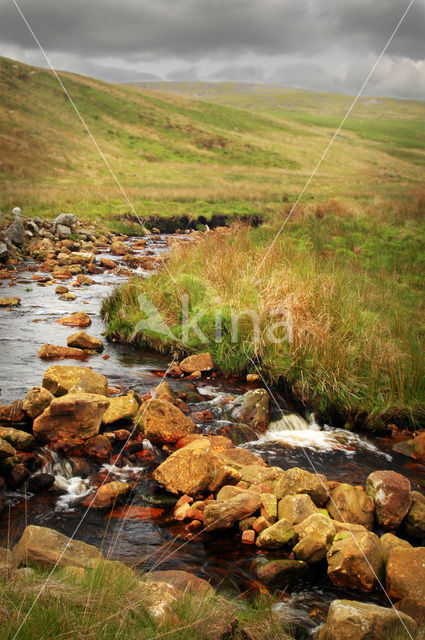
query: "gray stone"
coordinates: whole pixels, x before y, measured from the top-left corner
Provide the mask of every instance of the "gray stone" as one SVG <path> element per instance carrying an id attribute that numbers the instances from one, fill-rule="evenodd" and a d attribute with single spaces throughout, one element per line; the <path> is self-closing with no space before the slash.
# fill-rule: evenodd
<path id="1" fill-rule="evenodd" d="M 69 227 L 72 231 L 74 228 L 74 226 L 77 221 L 76 217 L 74 214 L 66 213 L 62 213 L 56 217 L 53 224 L 55 229 L 56 229 L 58 225 L 63 225 Z"/>
<path id="2" fill-rule="evenodd" d="M 71 238 L 71 234 L 72 234 L 71 228 L 65 225 L 59 224 L 56 227 L 56 233 L 59 239 L 67 239 Z"/>
<path id="3" fill-rule="evenodd" d="M 261 431 L 265 431 L 270 421 L 271 416 L 270 411 L 270 397 L 268 393 L 265 389 L 260 388 L 249 391 L 235 400 L 229 409 L 229 418 L 234 421 L 241 422 Z"/>
<path id="4" fill-rule="evenodd" d="M 21 219 L 17 216 L 14 221 L 6 230 L 4 234 L 5 238 L 6 238 L 14 245 L 18 247 L 22 246 L 25 240 L 25 229 Z"/>

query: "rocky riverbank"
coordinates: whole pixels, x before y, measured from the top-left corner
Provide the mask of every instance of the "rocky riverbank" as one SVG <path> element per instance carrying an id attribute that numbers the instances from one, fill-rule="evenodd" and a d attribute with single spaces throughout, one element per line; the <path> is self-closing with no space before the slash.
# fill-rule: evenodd
<path id="1" fill-rule="evenodd" d="M 393 610 L 357 602 L 334 601 L 329 611 L 328 621 L 321 631 L 321 638 L 343 638 L 335 630 L 349 623 L 354 628 L 349 638 L 359 638 L 366 623 L 373 639 L 401 620 L 413 632 L 425 618 L 425 547 L 416 546 L 425 536 L 425 496 L 412 489 L 409 479 L 391 470 L 373 472 L 365 480 L 365 487 L 342 483 L 297 467 L 286 469 L 268 465 L 261 457 L 235 444 L 266 428 L 270 419 L 269 395 L 261 388 L 248 392 L 235 403 L 229 399 L 228 415 L 234 420 L 230 426 L 213 435 L 205 428 L 210 418 L 207 411 L 197 411 L 196 388 L 190 397 L 176 394 L 165 380 L 143 398 L 133 393 L 114 395 L 106 377 L 88 367 L 53 365 L 46 370 L 41 386 L 30 390 L 23 402 L 1 407 L 0 447 L 2 483 L 13 489 L 25 485 L 33 492 L 51 490 L 56 477 L 42 471 L 41 446 L 62 456 L 122 467 L 144 461 L 150 466 L 156 483 L 176 498 L 169 517 L 184 525 L 184 536 L 189 540 L 201 536 L 222 536 L 239 531 L 237 544 L 258 548 L 253 567 L 258 580 L 269 591 L 287 588 L 313 570 L 322 572 L 338 588 L 370 593 L 385 587 L 388 597 L 403 614 L 399 619 Z M 29 526 L 12 554 L 14 564 L 52 566 L 56 563 L 87 568 L 87 545 L 72 541 L 72 556 L 62 557 L 58 550 L 65 549 L 60 534 Z M 131 496 L 138 482 L 137 476 L 130 481 L 111 480 L 104 472 L 95 489 L 84 498 L 84 507 L 113 511 L 121 503 L 131 504 Z M 188 377 L 209 375 L 212 364 L 207 354 L 185 359 L 177 365 Z M 89 561 L 99 553 L 90 547 Z"/>
<path id="2" fill-rule="evenodd" d="M 335 596 L 320 634 L 323 640 L 379 638 L 396 629 L 416 634 L 425 617 L 424 577 L 425 547 L 419 546 L 425 536 L 425 497 L 413 488 L 409 479 L 389 468 L 366 473 L 359 484 L 338 481 L 332 473 L 310 473 L 307 457 L 302 465 L 272 465 L 242 444 L 266 436 L 273 420 L 271 398 L 255 376 L 249 378 L 250 390 L 239 394 L 223 394 L 210 401 L 212 385 L 220 383 L 208 352 L 177 360 L 167 369 L 169 378 L 143 392 L 111 384 L 102 371 L 104 341 L 89 332 L 93 317 L 81 310 L 56 319 L 61 327 L 70 329 L 65 344 L 44 343 L 38 352 L 39 360 L 69 358 L 76 361 L 69 366 L 48 363 L 39 384 L 20 398 L 0 406 L 0 500 L 4 516 L 13 506 L 13 491 L 39 495 L 61 495 L 53 460 L 60 460 L 71 465 L 77 477 L 86 468 L 92 481 L 75 502 L 111 518 L 152 520 L 177 531 L 183 545 L 203 541 L 215 545 L 227 538 L 235 548 L 248 553 L 257 591 L 282 595 L 313 574 L 333 585 Z M 66 295 L 64 281 L 75 291 L 92 286 L 91 277 L 102 273 L 131 272 L 132 268 L 149 272 L 161 260 L 154 237 L 133 239 L 101 232 L 68 219 L 37 230 L 43 234 L 32 238 L 27 234 L 29 222 L 16 217 L 12 225 L 24 227 L 25 241 L 8 251 L 3 278 L 19 277 L 19 262 L 24 259 L 38 260 L 34 282 L 39 287 L 55 287 L 58 296 Z M 2 552 L 14 577 L 17 566 L 67 566 L 84 580 L 101 558 L 99 550 L 77 540 L 70 541 L 50 528 L 28 525 L 12 552 Z M 188 581 L 201 585 L 188 575 L 178 589 L 169 572 L 160 572 L 153 582 L 167 584 L 153 588 L 153 607 L 166 600 L 161 612 L 181 598 L 173 589 L 185 591 Z M 168 496 L 167 507 L 132 505 L 140 485 L 148 475 L 153 480 L 152 491 Z M 422 434 L 396 444 L 394 450 L 422 462 Z M 233 621 L 240 618 L 233 611 L 225 626 L 208 637 L 254 637 Z M 312 625 L 298 625 L 297 634 L 318 629 L 324 618 L 310 610 Z M 66 221 L 72 237 L 58 238 L 58 227 Z M 167 239 L 168 244 L 186 242 L 198 236 L 194 234 Z M 380 599 L 380 604 L 364 603 L 364 593 Z M 19 307 L 19 301 L 5 304 L 13 315 Z M 80 360 L 96 362 L 98 367 L 81 366 Z M 60 556 L 65 547 L 74 553 Z M 394 601 L 400 617 L 389 605 Z M 288 625 L 283 612 L 278 619 Z M 72 296 L 61 301 L 72 302 Z"/>

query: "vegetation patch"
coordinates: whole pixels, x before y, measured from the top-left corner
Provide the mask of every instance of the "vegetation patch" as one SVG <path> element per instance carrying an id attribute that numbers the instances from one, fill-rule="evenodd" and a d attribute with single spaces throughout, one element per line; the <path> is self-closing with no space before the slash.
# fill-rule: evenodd
<path id="1" fill-rule="evenodd" d="M 419 422 L 425 418 L 425 379 L 422 358 L 424 347 L 424 287 L 425 253 L 424 196 L 419 194 L 410 204 L 395 206 L 390 203 L 358 213 L 336 202 L 300 206 L 262 265 L 262 261 L 280 225 L 263 225 L 257 229 L 237 228 L 230 234 L 211 233 L 189 251 L 179 250 L 172 253 L 167 269 L 147 279 L 136 279 L 118 288 L 103 302 L 102 313 L 108 324 L 109 336 L 167 351 L 177 348 L 189 352 L 209 350 L 218 369 L 226 374 L 255 372 L 254 362 L 270 382 L 285 384 L 298 399 L 326 420 L 344 419 L 346 423 L 379 427 L 390 422 Z M 134 335 L 135 328 L 145 317 L 138 301 L 141 293 L 154 303 L 176 339 L 149 330 Z M 187 296 L 189 317 L 198 316 L 198 327 L 208 343 L 194 329 L 187 333 L 182 327 L 182 295 Z M 250 310 L 258 316 L 260 332 L 255 331 Z M 240 316 L 235 337 L 232 316 L 236 311 Z M 279 344 L 270 340 L 270 331 L 278 330 Z M 221 324 L 221 340 L 216 340 L 217 317 Z M 288 317 L 291 324 L 291 339 L 285 339 Z M 272 328 L 283 319 L 283 328 Z M 290 208 L 287 204 L 282 221 Z"/>

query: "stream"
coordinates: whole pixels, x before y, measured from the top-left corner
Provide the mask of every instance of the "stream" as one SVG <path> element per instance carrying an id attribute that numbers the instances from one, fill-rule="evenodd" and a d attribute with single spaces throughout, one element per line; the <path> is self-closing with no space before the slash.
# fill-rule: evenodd
<path id="1" fill-rule="evenodd" d="M 253 570 L 254 557 L 264 552 L 240 543 L 236 533 L 203 534 L 188 540 L 183 525 L 171 519 L 170 513 L 176 499 L 160 489 L 151 478 L 152 462 L 142 459 L 134 466 L 100 468 L 89 461 L 66 460 L 42 448 L 44 470 L 54 473 L 57 481 L 52 489 L 33 495 L 22 489 L 6 491 L 7 505 L 0 515 L 0 546 L 13 546 L 27 524 L 51 527 L 71 536 L 86 511 L 81 505 L 82 498 L 109 472 L 109 480 L 136 480 L 137 484 L 127 505 L 111 512 L 89 510 L 75 537 L 100 548 L 110 557 L 144 569 L 184 569 L 209 580 L 220 590 L 236 596 L 243 593 L 256 594 L 261 589 Z M 44 275 L 35 263 L 28 262 L 19 268 L 13 279 L 0 281 L 0 296 L 21 298 L 20 306 L 12 309 L 0 308 L 1 405 L 24 398 L 30 388 L 41 384 L 44 371 L 53 364 L 88 365 L 106 376 L 110 386 L 145 394 L 158 384 L 169 362 L 168 356 L 106 341 L 104 352 L 92 356 L 85 362 L 70 360 L 46 361 L 36 357 L 42 343 L 66 345 L 66 338 L 73 330 L 54 321 L 77 310 L 86 311 L 93 321 L 87 332 L 101 338 L 105 328 L 99 314 L 101 299 L 127 277 L 108 272 L 91 276 L 97 284 L 75 288 L 77 298 L 74 302 L 60 301 L 53 286 L 41 287 L 33 279 L 33 275 Z M 279 407 L 274 406 L 272 424 L 258 440 L 243 445 L 273 465 L 284 469 L 296 466 L 326 474 L 329 479 L 364 485 L 369 473 L 379 469 L 392 469 L 407 476 L 416 490 L 425 489 L 425 467 L 391 451 L 391 442 L 383 438 L 357 434 L 315 423 L 313 416 L 282 415 Z M 384 593 L 365 594 L 333 587 L 322 566 L 314 566 L 302 580 L 280 595 L 279 608 L 308 634 L 324 617 L 331 599 L 342 597 L 389 605 Z M 196 411 L 209 409 L 215 418 L 207 427 L 209 431 L 223 424 L 222 408 L 225 397 L 241 395 L 257 385 L 216 377 L 195 380 L 195 387 L 204 400 L 191 407 Z M 167 251 L 166 235 L 150 237 L 144 251 Z M 188 386 L 187 380 L 169 379 L 170 385 L 178 392 Z M 277 395 L 277 400 L 286 411 L 290 401 Z M 267 553 L 268 557 L 283 557 L 280 551 Z M 153 457 L 162 453 L 152 448 Z"/>

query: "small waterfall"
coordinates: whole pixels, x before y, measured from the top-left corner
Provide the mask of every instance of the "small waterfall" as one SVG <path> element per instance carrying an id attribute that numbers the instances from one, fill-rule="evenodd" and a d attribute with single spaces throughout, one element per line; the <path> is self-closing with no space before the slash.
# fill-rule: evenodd
<path id="1" fill-rule="evenodd" d="M 72 511 L 75 505 L 79 503 L 90 492 L 92 485 L 89 479 L 73 475 L 73 467 L 70 461 L 53 451 L 49 451 L 48 455 L 50 459 L 45 466 L 45 471 L 55 476 L 55 488 L 66 493 L 59 497 L 56 506 L 56 510 L 63 511 Z"/>
<path id="2" fill-rule="evenodd" d="M 258 439 L 258 444 L 279 443 L 286 445 L 292 448 L 303 448 L 327 452 L 337 450 L 343 451 L 347 455 L 352 455 L 357 451 L 362 450 L 374 453 L 391 460 L 391 455 L 384 452 L 380 452 L 375 445 L 360 435 L 344 429 L 332 428 L 327 425 L 320 426 L 316 423 L 314 414 L 310 414 L 306 419 L 295 413 L 289 413 L 270 423 L 266 432 Z"/>
<path id="3" fill-rule="evenodd" d="M 290 413 L 284 415 L 277 420 L 270 423 L 268 427 L 268 432 L 295 431 L 302 431 L 313 430 L 318 431 L 321 429 L 314 420 L 314 415 L 310 416 L 309 422 L 299 415 L 295 413 Z"/>

